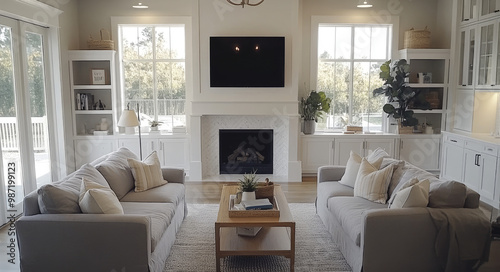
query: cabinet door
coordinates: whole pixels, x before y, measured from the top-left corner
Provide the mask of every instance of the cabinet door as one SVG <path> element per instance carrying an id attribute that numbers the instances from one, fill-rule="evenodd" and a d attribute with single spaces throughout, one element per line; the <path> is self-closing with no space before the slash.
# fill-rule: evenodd
<path id="1" fill-rule="evenodd" d="M 395 140 L 393 139 L 365 139 L 364 150 L 364 156 L 367 156 L 372 153 L 375 149 L 380 148 L 384 150 L 393 158 L 396 156 L 395 151 Z"/>
<path id="2" fill-rule="evenodd" d="M 479 43 L 479 51 L 477 77 L 476 83 L 477 87 L 482 88 L 487 88 L 494 87 L 496 83 L 496 53 L 498 45 L 498 21 L 496 21 L 485 23 L 478 26 L 479 35 L 478 39 Z"/>
<path id="3" fill-rule="evenodd" d="M 346 165 L 348 160 L 350 156 L 350 151 L 354 151 L 361 156 L 364 156 L 364 139 L 351 139 L 337 138 L 334 142 L 334 164 L 339 165 Z"/>
<path id="4" fill-rule="evenodd" d="M 119 139 L 118 142 L 118 146 L 121 147 L 119 148 L 124 147 L 128 149 L 134 153 L 137 157 L 138 158 L 140 157 L 139 140 L 138 136 L 136 139 Z"/>
<path id="5" fill-rule="evenodd" d="M 89 163 L 102 156 L 112 152 L 117 149 L 116 142 L 115 140 L 100 139 L 90 140 L 83 139 L 74 140 L 75 150 L 75 161 L 76 169 L 79 169 L 83 164 Z"/>
<path id="6" fill-rule="evenodd" d="M 144 159 L 145 158 L 155 150 L 159 153 L 159 148 L 158 139 L 150 139 L 146 138 L 146 139 L 142 138 L 141 140 L 142 152 L 142 159 Z M 119 139 L 118 143 L 119 147 L 125 147 L 132 151 L 137 157 L 138 158 L 140 158 L 140 150 L 139 137 L 135 138 Z M 157 155 L 160 157 L 160 154 Z"/>
<path id="7" fill-rule="evenodd" d="M 456 94 L 456 102 L 454 116 L 454 129 L 462 130 L 464 131 L 471 132 L 472 128 L 474 109 L 474 92 L 470 90 L 457 89 Z"/>
<path id="8" fill-rule="evenodd" d="M 479 155 L 481 155 L 476 152 L 465 148 L 464 153 L 464 177 L 463 182 L 470 188 L 478 192 L 479 192 L 480 181 L 481 177 L 481 168 L 478 164 Z"/>
<path id="9" fill-rule="evenodd" d="M 497 157 L 482 153 L 479 162 L 481 170 L 481 181 L 480 188 L 479 192 L 481 196 L 489 199 L 490 200 L 494 199 L 495 192 L 496 186 L 495 188 L 496 183 L 497 167 L 496 169 L 497 161 Z"/>
<path id="10" fill-rule="evenodd" d="M 481 11 L 480 15 L 481 19 L 491 17 L 495 15 L 495 13 L 496 13 L 500 12 L 500 0 L 482 0 L 481 7 Z"/>
<path id="11" fill-rule="evenodd" d="M 302 169 L 303 173 L 317 173 L 318 167 L 326 165 L 330 165 L 334 164 L 333 157 L 333 147 L 332 149 L 333 140 L 329 138 L 324 139 L 318 138 L 302 138 L 301 142 L 301 149 Z"/>
<path id="12" fill-rule="evenodd" d="M 439 170 L 439 160 L 440 140 L 436 138 L 419 138 L 417 139 L 401 139 L 400 146 L 400 159 L 407 161 L 416 166 L 423 169 L 428 170 Z"/>
<path id="13" fill-rule="evenodd" d="M 460 66 L 458 80 L 458 85 L 464 87 L 472 87 L 473 83 L 474 69 L 475 45 L 476 45 L 476 26 L 470 26 L 461 29 L 460 34 Z"/>
<path id="14" fill-rule="evenodd" d="M 175 167 L 182 168 L 186 170 L 189 168 L 189 158 L 188 139 L 159 139 L 160 151 L 159 153 L 160 157 L 160 161 L 162 164 L 162 166 L 169 167 Z"/>
<path id="15" fill-rule="evenodd" d="M 480 0 L 463 0 L 462 17 L 462 22 L 471 22 L 477 20 L 478 16 L 478 1 Z"/>
<path id="16" fill-rule="evenodd" d="M 458 181 L 462 181 L 463 176 L 463 163 L 464 151 L 463 147 L 461 147 L 446 143 L 444 143 L 443 147 L 442 168 L 441 177 L 444 179 L 448 179 Z"/>

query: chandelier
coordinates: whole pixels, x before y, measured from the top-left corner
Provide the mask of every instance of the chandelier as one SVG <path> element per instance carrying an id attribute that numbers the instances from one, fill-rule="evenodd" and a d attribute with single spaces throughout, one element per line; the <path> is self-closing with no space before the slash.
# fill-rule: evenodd
<path id="1" fill-rule="evenodd" d="M 239 3 L 235 3 L 231 0 L 227 0 L 230 4 L 237 5 L 241 5 L 243 9 L 245 5 L 254 6 L 260 5 L 264 0 L 260 0 L 260 1 L 254 4 L 250 3 L 250 0 L 241 0 L 241 2 Z"/>

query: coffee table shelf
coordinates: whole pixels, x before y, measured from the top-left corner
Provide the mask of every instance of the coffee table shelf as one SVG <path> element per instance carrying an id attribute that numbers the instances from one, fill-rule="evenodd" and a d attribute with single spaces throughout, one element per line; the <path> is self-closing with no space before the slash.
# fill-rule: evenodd
<path id="1" fill-rule="evenodd" d="M 229 205 L 227 205 L 231 194 L 236 194 L 239 186 L 225 185 L 222 191 L 217 220 L 215 224 L 216 260 L 217 271 L 220 271 L 220 258 L 238 255 L 249 255 L 254 256 L 271 255 L 284 256 L 290 259 L 290 271 L 294 271 L 295 251 L 295 223 L 291 214 L 288 204 L 280 186 L 275 186 L 275 196 L 280 208 L 280 217 L 229 217 Z M 262 227 L 255 237 L 240 236 L 236 232 L 236 227 Z"/>

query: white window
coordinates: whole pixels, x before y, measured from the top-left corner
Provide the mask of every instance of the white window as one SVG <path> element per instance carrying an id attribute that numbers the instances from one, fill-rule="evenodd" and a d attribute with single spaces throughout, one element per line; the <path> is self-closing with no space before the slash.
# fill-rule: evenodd
<path id="1" fill-rule="evenodd" d="M 118 24 L 121 87 L 122 108 L 126 108 L 129 104 L 131 109 L 137 110 L 138 104 L 141 115 L 141 127 L 149 126 L 151 121 L 155 120 L 160 122 L 160 130 L 172 131 L 173 126 L 186 126 L 186 29 L 184 24 L 143 24 L 139 25 L 131 24 Z"/>
<path id="2" fill-rule="evenodd" d="M 383 96 L 373 97 L 372 91 L 384 83 L 379 77 L 379 67 L 391 57 L 392 32 L 392 25 L 370 24 L 352 24 L 318 23 L 317 28 L 317 55 L 313 57 L 317 58 L 316 83 L 316 91 L 324 91 L 332 100 L 330 111 L 318 125 L 318 129 L 341 129 L 347 125 L 363 126 L 364 131 L 383 131 L 383 121 L 386 117 L 382 110 L 385 100 Z"/>

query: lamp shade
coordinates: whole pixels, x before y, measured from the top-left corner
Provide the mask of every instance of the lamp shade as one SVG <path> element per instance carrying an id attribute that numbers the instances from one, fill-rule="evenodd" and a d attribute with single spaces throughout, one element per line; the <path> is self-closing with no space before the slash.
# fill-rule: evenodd
<path id="1" fill-rule="evenodd" d="M 119 120 L 118 125 L 120 127 L 134 127 L 139 126 L 139 122 L 134 110 L 124 110 L 121 115 Z"/>

